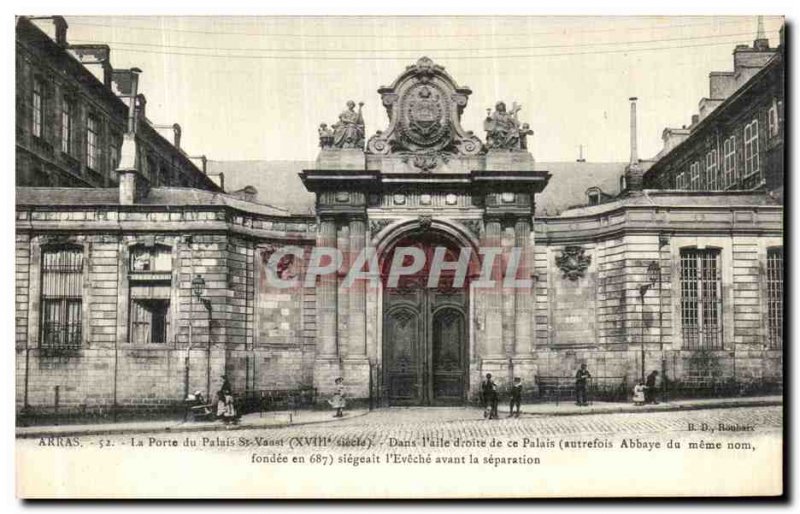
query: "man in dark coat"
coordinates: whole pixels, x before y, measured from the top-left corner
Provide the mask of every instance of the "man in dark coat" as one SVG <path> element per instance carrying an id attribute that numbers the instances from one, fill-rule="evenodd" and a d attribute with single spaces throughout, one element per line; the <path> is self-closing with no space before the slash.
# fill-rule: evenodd
<path id="1" fill-rule="evenodd" d="M 587 382 L 591 375 L 587 368 L 587 366 L 584 362 L 576 374 L 576 404 L 579 406 L 584 406 L 588 405 L 587 398 Z"/>
<path id="2" fill-rule="evenodd" d="M 498 419 L 498 398 L 496 385 L 492 380 L 492 375 L 488 372 L 481 386 L 481 390 L 484 409 L 484 417 L 488 417 L 488 419 Z"/>
<path id="3" fill-rule="evenodd" d="M 519 417 L 520 413 L 521 400 L 522 392 L 522 385 L 520 377 L 515 377 L 510 392 L 510 408 L 509 417 L 516 416 L 514 417 Z M 516 414 L 515 416 L 514 409 L 516 405 Z"/>
<path id="4" fill-rule="evenodd" d="M 653 370 L 646 378 L 645 387 L 645 404 L 659 404 L 656 400 L 656 385 L 658 374 L 659 374 L 657 370 Z"/>

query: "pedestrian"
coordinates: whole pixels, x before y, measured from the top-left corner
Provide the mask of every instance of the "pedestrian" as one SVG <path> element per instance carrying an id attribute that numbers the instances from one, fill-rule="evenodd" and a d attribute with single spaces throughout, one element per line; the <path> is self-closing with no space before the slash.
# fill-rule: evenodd
<path id="1" fill-rule="evenodd" d="M 230 394 L 224 396 L 223 420 L 226 425 L 236 423 L 236 411 L 234 403 L 234 397 Z"/>
<path id="2" fill-rule="evenodd" d="M 583 363 L 576 374 L 576 405 L 580 406 L 584 406 L 588 405 L 587 398 L 587 382 L 591 377 L 591 375 L 587 368 L 587 364 Z"/>
<path id="3" fill-rule="evenodd" d="M 657 370 L 653 370 L 646 378 L 645 387 L 645 403 L 650 404 L 656 404 L 660 403 L 656 400 L 656 384 L 659 372 Z"/>
<path id="4" fill-rule="evenodd" d="M 217 406 L 216 411 L 216 415 L 217 419 L 222 419 L 223 421 L 226 409 L 226 396 L 224 392 L 220 389 L 217 393 L 216 398 L 216 404 Z"/>
<path id="5" fill-rule="evenodd" d="M 220 390 L 221 390 L 224 395 L 228 395 L 232 394 L 232 389 L 229 381 L 227 376 L 226 375 L 222 375 L 221 377 L 222 381 L 222 385 Z"/>
<path id="6" fill-rule="evenodd" d="M 481 389 L 484 408 L 484 417 L 490 419 L 498 419 L 498 414 L 497 410 L 498 404 L 497 386 L 492 379 L 491 373 L 487 373 L 486 378 L 482 384 Z"/>
<path id="7" fill-rule="evenodd" d="M 333 396 L 329 401 L 330 406 L 337 410 L 333 417 L 343 417 L 343 409 L 346 404 L 344 394 L 343 378 L 339 377 L 335 379 L 336 390 Z"/>
<path id="8" fill-rule="evenodd" d="M 515 377 L 513 383 L 511 387 L 510 396 L 510 408 L 509 417 L 516 416 L 514 417 L 519 417 L 520 413 L 522 390 L 522 385 L 520 377 Z M 516 414 L 514 414 L 514 408 L 516 404 Z"/>
<path id="9" fill-rule="evenodd" d="M 643 381 L 640 380 L 636 385 L 633 390 L 633 399 L 634 405 L 640 406 L 645 403 L 645 391 L 646 389 Z"/>

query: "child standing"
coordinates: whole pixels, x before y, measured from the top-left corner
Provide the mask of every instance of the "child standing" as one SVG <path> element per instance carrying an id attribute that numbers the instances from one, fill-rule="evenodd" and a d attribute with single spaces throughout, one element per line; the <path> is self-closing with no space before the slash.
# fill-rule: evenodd
<path id="1" fill-rule="evenodd" d="M 639 406 L 645 404 L 645 386 L 643 382 L 639 381 L 634 388 L 633 393 L 633 399 L 634 405 Z"/>
<path id="2" fill-rule="evenodd" d="M 335 379 L 336 391 L 333 396 L 329 402 L 332 408 L 336 409 L 335 417 L 343 417 L 343 409 L 345 406 L 343 379 L 339 377 Z"/>

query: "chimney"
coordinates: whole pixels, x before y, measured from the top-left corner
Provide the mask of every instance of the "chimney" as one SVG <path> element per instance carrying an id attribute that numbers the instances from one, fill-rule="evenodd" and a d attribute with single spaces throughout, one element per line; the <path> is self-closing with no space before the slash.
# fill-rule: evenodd
<path id="1" fill-rule="evenodd" d="M 638 164 L 637 137 L 637 118 L 636 107 L 637 97 L 632 97 L 628 99 L 631 101 L 630 110 L 630 165 Z"/>
<path id="2" fill-rule="evenodd" d="M 630 113 L 630 161 L 625 170 L 624 176 L 625 178 L 624 183 L 625 185 L 624 192 L 629 194 L 634 191 L 638 191 L 642 190 L 643 173 L 639 163 L 637 144 L 637 116 L 636 107 L 637 97 L 628 98 L 631 102 Z"/>
<path id="3" fill-rule="evenodd" d="M 138 95 L 138 77 L 142 70 L 138 68 L 128 69 L 112 70 L 111 76 L 112 86 L 112 90 L 125 102 L 128 107 L 128 123 L 127 132 L 134 133 L 136 129 L 136 99 Z"/>
<path id="4" fill-rule="evenodd" d="M 201 160 L 201 168 L 204 174 L 207 174 L 207 159 L 206 155 L 201 155 L 197 156 L 189 156 L 189 159 L 197 159 Z"/>
<path id="5" fill-rule="evenodd" d="M 119 176 L 119 201 L 120 205 L 133 205 L 138 203 L 149 193 L 149 183 L 145 177 L 141 174 L 137 168 L 137 146 L 135 133 L 126 133 L 123 137 L 120 155 L 120 161 L 116 171 Z"/>
<path id="6" fill-rule="evenodd" d="M 68 25 L 65 19 L 61 16 L 53 16 L 52 20 L 55 28 L 55 40 L 57 44 L 63 48 L 65 48 L 68 46 L 67 39 L 67 33 Z"/>
<path id="7" fill-rule="evenodd" d="M 583 145 L 579 145 L 579 157 L 577 160 L 577 162 L 586 162 L 586 161 L 583 155 Z"/>
<path id="8" fill-rule="evenodd" d="M 211 181 L 218 186 L 220 190 L 224 192 L 225 188 L 224 187 L 224 173 L 220 172 L 221 173 L 214 174 L 210 174 L 208 175 Z"/>
<path id="9" fill-rule="evenodd" d="M 173 126 L 174 135 L 174 139 L 173 141 L 176 148 L 180 149 L 181 141 L 182 130 L 180 125 L 178 123 L 174 123 Z"/>
<path id="10" fill-rule="evenodd" d="M 180 149 L 182 131 L 181 126 L 177 123 L 170 125 L 153 125 L 153 128 L 158 129 L 171 129 L 173 132 L 173 143 L 176 148 Z"/>
<path id="11" fill-rule="evenodd" d="M 756 50 L 769 50 L 769 41 L 765 33 L 763 21 L 763 16 L 757 16 L 757 30 L 756 39 L 754 40 L 753 47 Z"/>

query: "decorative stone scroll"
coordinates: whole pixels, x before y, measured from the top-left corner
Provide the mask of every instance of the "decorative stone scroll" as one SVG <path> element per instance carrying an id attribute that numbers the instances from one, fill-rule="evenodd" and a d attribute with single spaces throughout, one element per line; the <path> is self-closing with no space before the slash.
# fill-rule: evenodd
<path id="1" fill-rule="evenodd" d="M 386 130 L 377 132 L 367 143 L 367 152 L 374 154 L 415 154 L 413 164 L 424 172 L 429 172 L 444 161 L 444 155 L 476 155 L 484 151 L 483 144 L 477 136 L 461 127 L 461 116 L 471 90 L 465 87 L 459 87 L 442 66 L 435 64 L 428 57 L 422 57 L 398 77 L 393 84 L 379 89 L 383 104 L 390 119 Z"/>
<path id="2" fill-rule="evenodd" d="M 585 249 L 578 246 L 566 246 L 560 255 L 556 257 L 556 264 L 562 272 L 564 278 L 575 281 L 584 276 L 586 270 L 591 263 L 591 256 L 585 255 Z"/>

